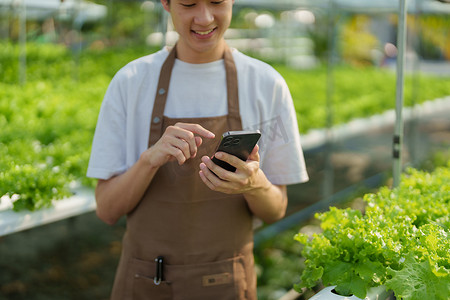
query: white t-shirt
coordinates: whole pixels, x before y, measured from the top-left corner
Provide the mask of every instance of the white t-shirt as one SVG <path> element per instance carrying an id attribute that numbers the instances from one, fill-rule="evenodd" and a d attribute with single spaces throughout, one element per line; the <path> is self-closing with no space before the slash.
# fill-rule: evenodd
<path id="1" fill-rule="evenodd" d="M 165 48 L 156 53 L 140 58 L 128 64 L 115 75 L 110 84 L 103 100 L 94 137 L 87 176 L 102 179 L 106 179 L 124 172 L 137 162 L 142 152 L 147 149 L 151 116 L 161 67 L 169 53 Z M 260 142 L 260 166 L 269 180 L 274 184 L 290 184 L 304 182 L 308 180 L 302 151 L 294 106 L 289 90 L 283 78 L 270 65 L 249 57 L 233 48 L 232 53 L 237 69 L 240 111 L 243 129 L 259 129 L 262 134 Z M 170 118 L 210 117 L 227 115 L 226 75 L 223 60 L 202 64 L 190 64 L 177 59 L 173 68 L 164 115 Z"/>

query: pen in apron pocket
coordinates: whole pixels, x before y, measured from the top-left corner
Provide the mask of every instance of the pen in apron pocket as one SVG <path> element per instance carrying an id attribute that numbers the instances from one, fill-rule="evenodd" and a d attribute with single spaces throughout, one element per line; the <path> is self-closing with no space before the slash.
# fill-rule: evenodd
<path id="1" fill-rule="evenodd" d="M 159 285 L 164 279 L 163 274 L 163 268 L 164 258 L 163 256 L 159 256 L 155 259 L 156 265 L 156 275 L 154 278 L 154 283 L 155 285 Z"/>

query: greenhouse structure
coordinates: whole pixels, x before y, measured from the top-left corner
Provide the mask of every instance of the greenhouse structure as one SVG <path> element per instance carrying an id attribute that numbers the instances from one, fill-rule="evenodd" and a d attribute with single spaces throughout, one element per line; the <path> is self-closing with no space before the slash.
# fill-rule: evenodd
<path id="1" fill-rule="evenodd" d="M 232 23 L 224 36 L 229 46 L 245 54 L 270 64 L 286 81 L 294 103 L 309 182 L 287 186 L 288 203 L 285 217 L 271 225 L 254 219 L 254 249 L 258 299 L 266 300 L 323 299 L 450 299 L 450 2 L 446 0 L 234 0 Z M 95 180 L 85 177 L 97 119 L 104 95 L 113 76 L 130 61 L 175 44 L 178 38 L 171 19 L 158 0 L 0 0 L 0 299 L 107 299 L 110 295 L 126 227 L 125 217 L 112 226 L 104 225 L 96 215 Z M 281 116 L 261 125 L 263 132 L 275 139 L 286 139 Z"/>

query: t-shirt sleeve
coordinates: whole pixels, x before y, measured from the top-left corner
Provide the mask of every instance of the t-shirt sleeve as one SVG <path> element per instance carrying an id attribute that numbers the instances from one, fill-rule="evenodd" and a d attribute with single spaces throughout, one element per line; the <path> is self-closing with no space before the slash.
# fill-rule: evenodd
<path id="1" fill-rule="evenodd" d="M 126 170 L 126 109 L 124 95 L 120 82 L 120 75 L 116 75 L 111 82 L 106 92 L 101 106 L 96 128 L 93 140 L 91 154 L 87 172 L 88 177 L 103 179 L 108 179 L 115 175 L 122 173 Z"/>
<path id="2" fill-rule="evenodd" d="M 261 153 L 262 160 L 261 167 L 267 177 L 273 184 L 286 185 L 305 182 L 309 180 L 305 164 L 304 157 L 301 145 L 296 113 L 291 95 L 287 85 L 283 78 L 279 76 L 275 83 L 271 100 L 272 106 L 270 110 L 273 117 L 264 122 L 261 127 L 263 137 L 260 143 L 260 148 L 265 153 Z"/>

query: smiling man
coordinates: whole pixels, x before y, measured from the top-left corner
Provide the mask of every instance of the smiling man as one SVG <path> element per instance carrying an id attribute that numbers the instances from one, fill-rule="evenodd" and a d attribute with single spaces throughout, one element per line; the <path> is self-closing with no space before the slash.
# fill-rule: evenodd
<path id="1" fill-rule="evenodd" d="M 230 24 L 232 15 L 232 7 L 235 1 L 227 0 L 220 1 L 172 1 L 172 4 L 167 1 L 161 1 L 164 7 L 171 15 L 173 24 L 180 37 L 177 46 L 179 59 L 189 63 L 205 63 L 221 59 L 226 45 L 223 36 Z"/>
<path id="2" fill-rule="evenodd" d="M 307 177 L 292 99 L 285 81 L 272 67 L 228 47 L 223 36 L 230 24 L 234 1 L 178 0 L 162 0 L 162 5 L 170 15 L 180 39 L 172 49 L 166 47 L 155 53 L 133 61 L 120 70 L 112 80 L 103 101 L 95 133 L 87 176 L 99 179 L 96 190 L 97 214 L 105 223 L 114 224 L 122 215 L 127 217 L 127 231 L 123 240 L 123 249 L 112 293 L 112 299 L 256 299 L 256 280 L 253 257 L 253 217 L 269 223 L 275 222 L 284 216 L 287 205 L 286 185 L 307 181 Z M 223 132 L 244 129 L 260 129 L 263 137 L 246 161 L 222 152 L 214 153 Z M 221 168 L 210 159 L 213 155 L 235 167 L 237 171 L 231 172 Z"/>

